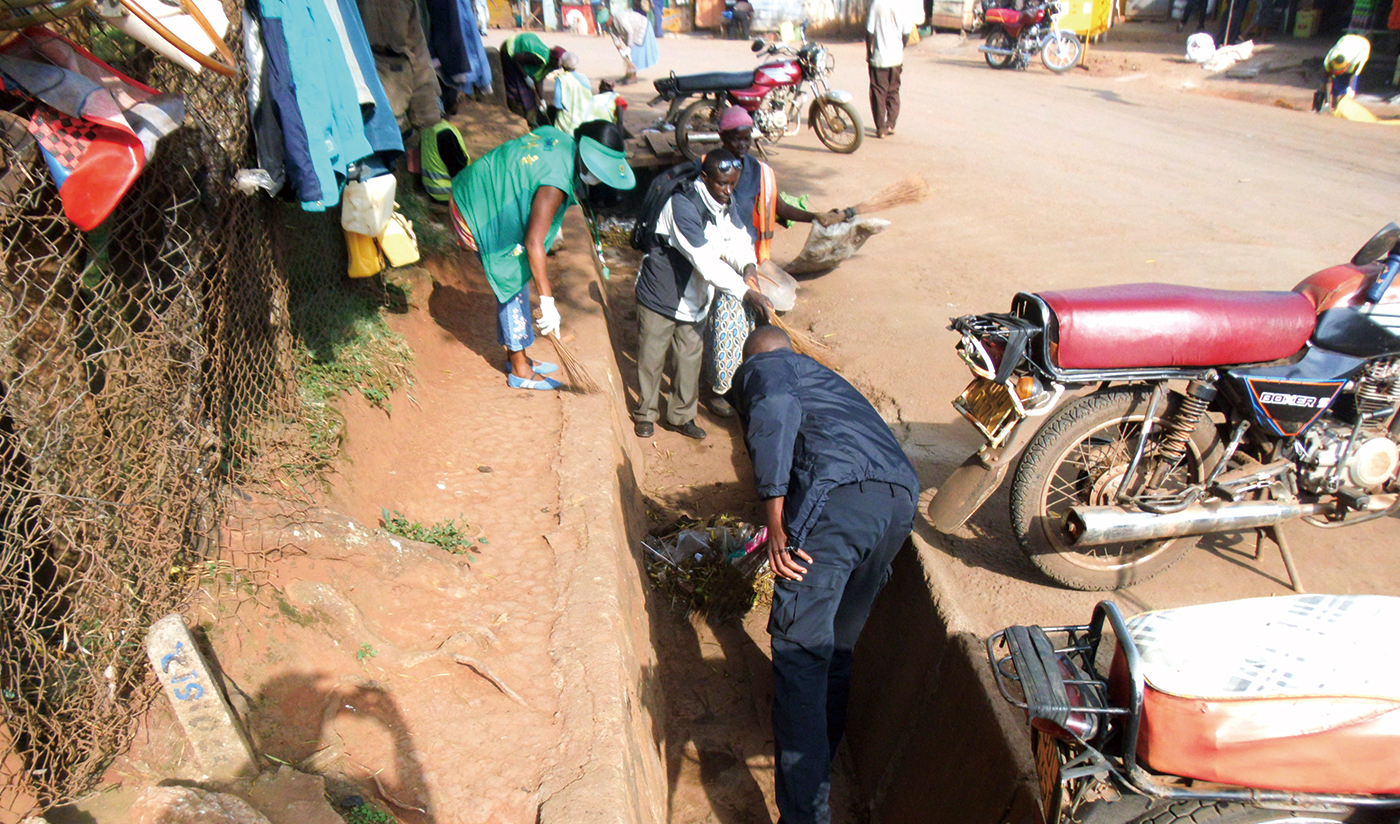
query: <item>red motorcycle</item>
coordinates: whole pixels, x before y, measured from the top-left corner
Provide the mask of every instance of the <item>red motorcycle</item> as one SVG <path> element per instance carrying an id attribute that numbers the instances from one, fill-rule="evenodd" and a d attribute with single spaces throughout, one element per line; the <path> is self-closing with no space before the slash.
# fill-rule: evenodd
<path id="1" fill-rule="evenodd" d="M 804 109 L 821 143 L 836 153 L 854 153 L 863 141 L 863 125 L 848 92 L 829 89 L 827 81 L 835 63 L 827 49 L 814 42 L 804 42 L 798 49 L 754 39 L 752 49 L 758 55 L 780 57 L 751 71 L 708 73 L 678 76 L 674 73 L 653 83 L 659 95 L 652 103 L 669 101 L 670 105 L 661 128 L 675 128 L 677 148 L 689 159 L 698 160 L 708 151 L 719 146 L 718 121 L 724 107 L 736 104 L 752 114 L 757 136 L 771 143 L 800 131 Z"/>
<path id="2" fill-rule="evenodd" d="M 1282 530 L 1292 520 L 1331 530 L 1400 514 L 1400 239 L 1400 225 L 1389 224 L 1347 263 L 1314 273 L 1289 292 L 1231 291 L 1162 284 L 1134 284 L 1017 294 L 1010 312 L 955 318 L 959 354 L 976 377 L 953 405 L 980 431 L 986 443 L 943 483 L 928 509 L 931 524 L 945 534 L 959 528 L 991 495 L 1014 464 L 1009 507 L 1012 524 L 1024 554 L 1047 576 L 1074 589 L 1099 590 L 1127 587 L 1166 569 L 1189 549 L 1195 535 L 1256 532 L 1276 543 L 1296 588 L 1301 586 Z"/>
<path id="3" fill-rule="evenodd" d="M 983 0 L 982 17 L 987 31 L 985 44 L 978 48 L 992 68 L 1026 68 L 1032 56 L 1038 53 L 1045 67 L 1055 73 L 1064 73 L 1076 66 L 1082 56 L 1083 46 L 1075 33 L 1057 28 L 1056 21 L 1064 9 L 1060 0 L 1032 4 L 1023 10 L 999 6 L 996 0 Z"/>

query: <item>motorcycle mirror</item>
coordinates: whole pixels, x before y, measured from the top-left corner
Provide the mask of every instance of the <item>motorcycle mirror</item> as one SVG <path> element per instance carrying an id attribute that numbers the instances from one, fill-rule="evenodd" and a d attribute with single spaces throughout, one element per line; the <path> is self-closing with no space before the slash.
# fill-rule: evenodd
<path id="1" fill-rule="evenodd" d="M 1351 261 L 1353 265 L 1362 266 L 1373 263 L 1389 255 L 1400 242 L 1400 226 L 1393 222 L 1382 229 L 1365 244 L 1361 248 L 1353 257 Z"/>
<path id="2" fill-rule="evenodd" d="M 756 38 L 752 41 L 751 50 L 755 53 L 762 52 L 767 46 L 766 42 L 760 38 Z"/>

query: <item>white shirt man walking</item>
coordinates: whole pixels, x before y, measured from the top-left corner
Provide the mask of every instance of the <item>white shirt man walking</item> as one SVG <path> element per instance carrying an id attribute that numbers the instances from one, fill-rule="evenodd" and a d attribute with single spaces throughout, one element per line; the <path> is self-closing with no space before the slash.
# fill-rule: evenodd
<path id="1" fill-rule="evenodd" d="M 901 79 L 903 47 L 915 24 L 910 0 L 873 0 L 868 17 L 866 42 L 870 81 L 870 98 L 876 137 L 893 136 L 900 107 L 899 92 Z"/>

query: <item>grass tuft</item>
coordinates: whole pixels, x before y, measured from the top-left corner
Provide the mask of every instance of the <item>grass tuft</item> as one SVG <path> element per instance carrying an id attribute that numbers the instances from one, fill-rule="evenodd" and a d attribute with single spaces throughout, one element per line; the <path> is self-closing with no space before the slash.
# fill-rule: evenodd
<path id="1" fill-rule="evenodd" d="M 382 521 L 386 531 L 409 539 L 438 546 L 451 554 L 466 556 L 469 562 L 474 562 L 473 544 L 484 545 L 489 542 L 484 539 L 470 537 L 465 531 L 471 527 L 465 520 L 464 516 L 428 524 L 408 520 L 402 513 L 381 508 Z"/>

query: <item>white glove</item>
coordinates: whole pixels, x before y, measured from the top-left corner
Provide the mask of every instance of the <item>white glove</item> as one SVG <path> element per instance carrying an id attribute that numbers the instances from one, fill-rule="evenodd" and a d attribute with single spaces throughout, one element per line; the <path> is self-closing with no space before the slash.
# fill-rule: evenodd
<path id="1" fill-rule="evenodd" d="M 555 302 L 553 296 L 541 296 L 540 301 L 541 317 L 535 321 L 539 334 L 547 336 L 552 333 L 557 333 L 561 323 L 561 317 L 555 306 Z"/>

